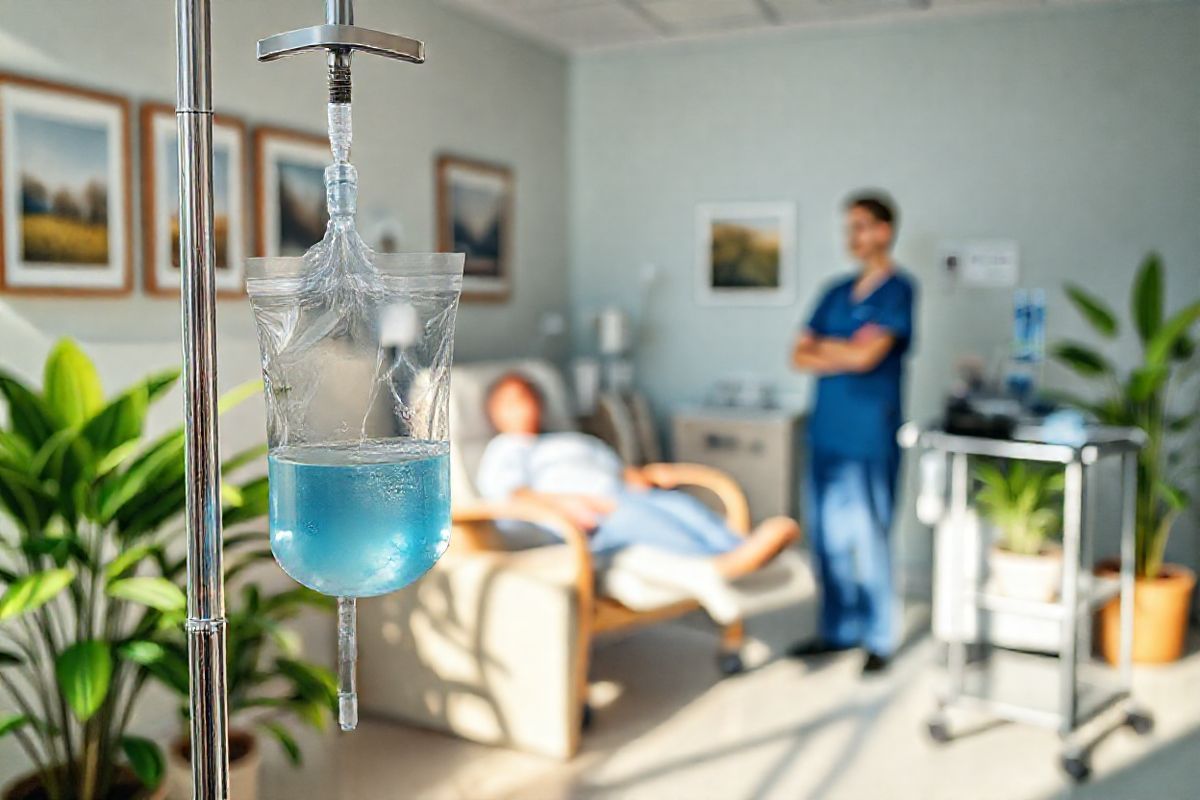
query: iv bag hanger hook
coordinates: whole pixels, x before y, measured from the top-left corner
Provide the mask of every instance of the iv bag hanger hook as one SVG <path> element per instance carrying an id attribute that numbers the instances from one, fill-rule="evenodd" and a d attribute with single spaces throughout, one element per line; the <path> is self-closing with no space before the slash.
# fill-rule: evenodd
<path id="1" fill-rule="evenodd" d="M 322 25 L 312 26 L 276 34 L 258 41 L 257 60 L 265 62 L 300 53 L 314 51 L 327 51 L 330 73 L 330 103 L 350 103 L 350 62 L 353 52 L 360 51 L 417 64 L 425 62 L 424 43 L 415 39 L 354 26 L 353 0 L 325 0 L 326 22 Z"/>

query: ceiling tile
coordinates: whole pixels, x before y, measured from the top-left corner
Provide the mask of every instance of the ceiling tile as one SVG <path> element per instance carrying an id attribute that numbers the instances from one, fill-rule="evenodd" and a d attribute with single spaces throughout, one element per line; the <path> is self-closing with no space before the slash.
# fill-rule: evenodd
<path id="1" fill-rule="evenodd" d="M 678 31 L 686 31 L 734 20 L 765 24 L 769 22 L 763 11 L 763 6 L 753 0 L 642 0 L 642 5 L 651 15 L 660 20 L 670 29 Z"/>

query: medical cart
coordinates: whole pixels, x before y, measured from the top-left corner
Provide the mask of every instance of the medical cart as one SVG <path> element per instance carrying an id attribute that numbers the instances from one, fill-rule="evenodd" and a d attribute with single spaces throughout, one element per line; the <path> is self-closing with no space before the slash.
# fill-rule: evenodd
<path id="1" fill-rule="evenodd" d="M 929 736 L 941 743 L 952 739 L 947 712 L 953 708 L 973 708 L 1009 721 L 1056 729 L 1062 742 L 1061 765 L 1071 778 L 1080 782 L 1090 774 L 1089 753 L 1102 732 L 1083 742 L 1083 729 L 1113 707 L 1123 708 L 1122 722 L 1141 735 L 1150 731 L 1153 719 L 1134 704 L 1131 693 L 1137 460 L 1145 436 L 1137 429 L 1090 428 L 1085 442 L 1078 446 L 1037 441 L 1037 428 L 1019 429 L 1012 440 L 950 434 L 939 430 L 924 430 L 902 438 L 909 446 L 941 452 L 948 461 L 951 544 L 940 553 L 945 579 L 934 583 L 950 593 L 950 614 L 973 614 L 980 658 L 972 659 L 972 637 L 965 635 L 969 620 L 958 618 L 950 629 L 961 633 L 947 639 L 947 680 L 934 714 L 928 721 Z M 1039 462 L 1062 466 L 1066 476 L 1063 497 L 1062 584 L 1056 601 L 1042 602 L 1007 597 L 987 589 L 987 547 L 966 547 L 972 490 L 970 463 L 973 458 Z M 1119 459 L 1121 492 L 1119 572 L 1110 578 L 1094 572 L 1095 529 L 1098 522 L 1096 510 L 1096 464 L 1109 459 Z M 1060 627 L 1059 653 L 1050 656 L 998 647 L 987 639 L 988 616 L 997 612 L 1051 621 Z M 1116 671 L 1092 659 L 1092 623 L 1095 610 L 1120 597 L 1120 655 Z M 967 552 L 981 559 L 973 580 L 963 558 Z"/>

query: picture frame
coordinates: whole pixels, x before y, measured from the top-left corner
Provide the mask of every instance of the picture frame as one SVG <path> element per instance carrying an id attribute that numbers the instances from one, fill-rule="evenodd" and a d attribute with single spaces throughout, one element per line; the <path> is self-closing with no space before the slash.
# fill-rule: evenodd
<path id="1" fill-rule="evenodd" d="M 178 297 L 181 283 L 178 238 L 179 194 L 178 135 L 175 108 L 167 104 L 149 103 L 141 108 L 143 243 L 143 273 L 145 290 L 149 295 Z M 218 297 L 239 297 L 243 295 L 248 236 L 246 207 L 249 195 L 247 187 L 248 161 L 245 124 L 234 117 L 215 115 L 213 121 L 214 247 L 216 288 Z"/>
<path id="2" fill-rule="evenodd" d="M 437 243 L 440 252 L 462 252 L 466 254 L 462 299 L 469 301 L 502 302 L 510 298 L 512 271 L 514 187 L 513 171 L 505 166 L 452 155 L 441 155 L 437 161 Z"/>
<path id="3" fill-rule="evenodd" d="M 737 306 L 752 305 L 775 306 L 794 303 L 796 295 L 796 206 L 787 202 L 749 202 L 698 205 L 696 213 L 696 298 L 699 304 Z"/>
<path id="4" fill-rule="evenodd" d="M 0 292 L 52 296 L 120 296 L 131 292 L 133 251 L 130 105 L 126 99 L 109 93 L 0 72 Z"/>
<path id="5" fill-rule="evenodd" d="M 255 156 L 254 179 L 256 230 L 256 251 L 259 256 L 300 256 L 323 237 L 328 220 L 323 171 L 332 161 L 328 137 L 283 128 L 266 126 L 256 128 L 253 135 Z"/>

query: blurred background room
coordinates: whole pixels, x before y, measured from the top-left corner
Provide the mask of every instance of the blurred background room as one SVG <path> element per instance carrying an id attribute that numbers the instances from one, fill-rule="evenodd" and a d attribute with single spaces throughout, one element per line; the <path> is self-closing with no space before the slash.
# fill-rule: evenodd
<path id="1" fill-rule="evenodd" d="M 1179 800 L 1200 796 L 1200 608 L 1193 601 L 1200 545 L 1200 3 L 1195 0 L 358 0 L 357 24 L 424 40 L 427 64 L 354 60 L 359 233 L 378 252 L 466 252 L 448 411 L 453 532 L 447 555 L 418 583 L 359 604 L 359 730 L 337 730 L 333 601 L 298 587 L 271 559 L 259 334 L 246 292 L 248 257 L 302 255 L 327 229 L 323 168 L 330 162 L 324 68 L 315 57 L 256 63 L 257 39 L 321 21 L 319 0 L 212 0 L 214 230 L 233 773 L 236 800 L 437 798 L 824 799 L 910 798 Z M 188 797 L 180 290 L 174 4 L 163 0 L 0 0 L 0 796 L 6 800 Z M 589 543 L 596 504 L 543 506 L 518 479 L 500 496 L 486 477 L 504 391 L 537 408 L 536 434 L 585 434 L 637 490 L 691 495 L 736 542 L 780 543 L 748 566 Z M 820 479 L 829 448 L 878 428 L 897 483 L 868 526 L 881 552 L 841 544 L 847 499 Z M 888 640 L 830 641 L 833 603 L 883 614 Z M 863 401 L 867 377 L 892 368 L 904 402 Z M 830 595 L 839 570 L 850 576 L 853 597 Z M 855 321 L 832 322 L 840 289 Z M 827 339 L 843 360 L 813 361 Z M 903 311 L 875 315 L 899 291 Z"/>

